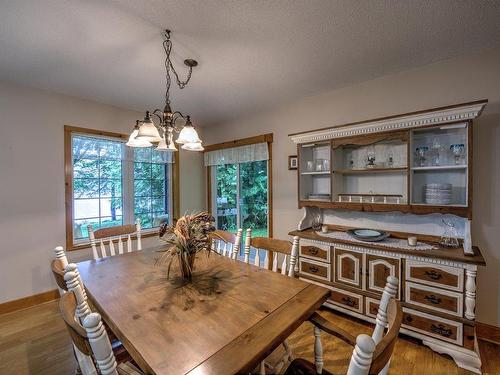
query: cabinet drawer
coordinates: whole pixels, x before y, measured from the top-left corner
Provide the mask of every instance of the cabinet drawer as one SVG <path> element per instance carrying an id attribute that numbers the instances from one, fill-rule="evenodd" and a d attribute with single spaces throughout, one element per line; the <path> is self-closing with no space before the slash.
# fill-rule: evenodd
<path id="1" fill-rule="evenodd" d="M 299 258 L 299 270 L 301 274 L 309 276 L 320 280 L 331 281 L 330 272 L 330 265 L 316 261 L 303 258 Z"/>
<path id="2" fill-rule="evenodd" d="M 420 306 L 425 308 L 442 312 L 461 317 L 463 312 L 463 295 L 460 293 L 449 291 L 428 286 L 420 285 L 407 281 L 405 289 L 405 302 Z"/>
<path id="3" fill-rule="evenodd" d="M 406 280 L 413 281 L 428 285 L 435 286 L 461 292 L 463 291 L 463 285 L 464 271 L 463 269 L 439 265 L 416 261 L 412 261 L 408 260 L 406 263 Z"/>
<path id="4" fill-rule="evenodd" d="M 299 255 L 305 257 L 322 261 L 330 263 L 330 247 L 325 245 L 311 244 L 306 243 L 300 246 Z"/>
<path id="5" fill-rule="evenodd" d="M 328 288 L 332 291 L 330 297 L 327 302 L 362 314 L 363 312 L 363 297 L 355 293 L 349 292 L 342 290 L 334 288 Z"/>
<path id="6" fill-rule="evenodd" d="M 461 346 L 463 343 L 463 327 L 462 323 L 434 316 L 421 312 L 405 308 L 403 308 L 403 320 L 402 324 L 405 328 L 433 337 Z"/>
<path id="7" fill-rule="evenodd" d="M 377 300 L 370 297 L 365 297 L 365 315 L 370 316 L 368 317 L 376 318 L 378 311 L 380 300 Z"/>

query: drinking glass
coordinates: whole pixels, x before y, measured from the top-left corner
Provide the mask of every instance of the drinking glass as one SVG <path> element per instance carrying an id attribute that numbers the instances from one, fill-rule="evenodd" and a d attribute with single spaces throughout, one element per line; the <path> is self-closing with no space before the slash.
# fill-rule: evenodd
<path id="1" fill-rule="evenodd" d="M 416 148 L 416 153 L 419 164 L 420 167 L 424 167 L 426 164 L 428 149 L 428 147 L 426 146 L 423 146 Z"/>
<path id="2" fill-rule="evenodd" d="M 450 149 L 455 159 L 455 163 L 456 165 L 460 165 L 461 164 L 465 154 L 465 145 L 463 144 L 452 144 L 450 147 Z"/>

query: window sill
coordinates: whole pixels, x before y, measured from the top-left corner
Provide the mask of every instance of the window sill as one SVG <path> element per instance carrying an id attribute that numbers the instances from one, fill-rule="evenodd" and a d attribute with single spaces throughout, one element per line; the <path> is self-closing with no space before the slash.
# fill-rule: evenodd
<path id="1" fill-rule="evenodd" d="M 75 251 L 90 248 L 91 246 L 90 242 L 84 242 L 86 243 L 81 243 L 77 244 L 67 245 L 66 251 Z M 149 237 L 158 236 L 158 234 L 159 228 L 155 228 L 153 229 L 152 229 L 141 232 L 141 238 L 145 238 Z M 138 237 L 134 235 L 134 236 L 130 237 L 134 240 Z"/>

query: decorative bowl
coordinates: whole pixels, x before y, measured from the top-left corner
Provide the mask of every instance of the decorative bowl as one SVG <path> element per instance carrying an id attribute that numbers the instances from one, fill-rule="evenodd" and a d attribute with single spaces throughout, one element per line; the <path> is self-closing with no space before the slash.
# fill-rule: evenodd
<path id="1" fill-rule="evenodd" d="M 352 229 L 347 231 L 350 236 L 358 240 L 368 242 L 378 242 L 383 240 L 390 236 L 390 233 L 384 231 L 369 229 L 361 228 Z"/>

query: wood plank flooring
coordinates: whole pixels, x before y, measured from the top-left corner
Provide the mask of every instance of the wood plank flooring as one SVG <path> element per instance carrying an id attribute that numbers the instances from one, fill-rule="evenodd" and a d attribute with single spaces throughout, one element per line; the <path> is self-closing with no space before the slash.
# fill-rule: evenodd
<path id="1" fill-rule="evenodd" d="M 59 375 L 73 374 L 76 367 L 70 340 L 59 314 L 57 302 L 49 302 L 32 308 L 0 316 L 0 375 L 16 374 Z M 430 374 L 435 375 L 442 374 L 460 375 L 472 373 L 458 368 L 450 358 L 435 353 L 411 338 L 403 337 L 397 342 L 389 374 Z M 325 368 L 335 374 L 346 374 L 352 348 L 337 339 L 323 335 L 323 341 L 325 356 Z M 312 360 L 313 356 L 312 350 L 313 344 L 312 325 L 306 322 L 288 339 L 296 356 Z M 483 363 L 483 374 L 500 374 L 500 347 L 484 341 L 479 342 Z M 324 310 L 320 313 L 337 322 L 340 326 L 356 335 L 360 333 L 371 333 L 372 327 L 368 324 Z"/>

